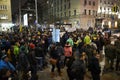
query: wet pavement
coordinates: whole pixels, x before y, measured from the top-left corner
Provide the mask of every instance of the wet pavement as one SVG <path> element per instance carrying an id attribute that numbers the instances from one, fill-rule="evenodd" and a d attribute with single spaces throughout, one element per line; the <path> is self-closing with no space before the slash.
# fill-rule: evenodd
<path id="1" fill-rule="evenodd" d="M 51 67 L 47 68 L 46 69 L 42 71 L 38 71 L 38 77 L 39 79 L 37 80 L 69 80 L 66 72 L 66 68 L 62 69 L 62 76 L 59 76 L 57 73 L 57 71 L 55 72 L 56 74 L 54 77 L 51 77 L 50 68 Z M 101 76 L 101 80 L 120 80 L 120 71 L 119 73 L 117 72 L 107 72 L 109 73 L 105 73 Z M 85 76 L 85 80 L 92 80 L 90 73 L 91 72 L 87 72 Z"/>
<path id="2" fill-rule="evenodd" d="M 50 64 L 47 68 L 42 71 L 38 71 L 38 76 L 39 80 L 69 80 L 67 75 L 66 68 L 66 67 L 61 70 L 62 72 L 62 76 L 59 76 L 56 69 L 54 77 L 51 77 L 51 73 L 50 68 L 51 70 L 51 66 Z M 101 68 L 101 72 L 102 70 L 101 75 L 101 80 L 120 80 L 120 71 L 118 72 L 117 72 L 113 70 L 112 72 L 108 72 L 104 73 L 103 71 L 105 63 L 105 55 L 104 57 L 105 54 L 103 50 L 102 52 L 102 58 L 100 62 Z M 92 78 L 90 72 L 87 71 L 85 76 L 85 80 L 92 80 Z M 104 48 L 103 49 L 104 51 Z"/>

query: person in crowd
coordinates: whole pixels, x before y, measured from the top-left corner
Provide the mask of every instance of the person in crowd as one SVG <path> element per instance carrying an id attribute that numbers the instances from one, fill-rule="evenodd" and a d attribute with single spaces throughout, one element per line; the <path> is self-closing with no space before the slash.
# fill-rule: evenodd
<path id="1" fill-rule="evenodd" d="M 65 44 L 69 37 L 69 35 L 67 31 L 66 31 L 64 35 L 62 37 L 62 42 L 61 40 L 62 43 L 63 48 Z"/>
<path id="2" fill-rule="evenodd" d="M 4 68 L 0 70 L 0 80 L 8 80 L 8 79 L 11 75 L 11 73 L 9 69 Z"/>
<path id="3" fill-rule="evenodd" d="M 16 70 L 14 66 L 10 63 L 9 59 L 5 53 L 1 58 L 0 63 L 0 70 L 4 68 L 8 69 L 12 72 L 15 72 Z"/>
<path id="4" fill-rule="evenodd" d="M 111 42 L 110 37 L 109 37 L 107 32 L 105 32 L 104 39 L 104 44 L 105 46 L 110 44 Z"/>
<path id="5" fill-rule="evenodd" d="M 40 43 L 36 45 L 35 52 L 35 57 L 37 58 L 37 62 L 40 69 L 41 70 L 43 70 L 44 65 L 44 61 L 45 57 L 44 51 L 42 47 L 42 44 Z"/>
<path id="6" fill-rule="evenodd" d="M 89 67 L 88 68 L 91 73 L 92 77 L 93 80 L 100 80 L 100 74 L 101 70 L 99 62 L 100 55 L 98 53 L 94 54 L 94 56 L 90 59 L 89 63 Z"/>
<path id="7" fill-rule="evenodd" d="M 54 60 L 54 62 L 51 62 L 52 67 L 51 70 L 51 77 L 54 77 L 55 75 L 54 71 L 55 73 L 55 67 L 57 67 L 58 73 L 62 72 L 60 70 L 58 59 L 59 59 L 59 55 L 56 50 L 56 44 L 54 43 L 52 43 L 51 47 L 50 45 L 49 53 L 52 60 Z"/>
<path id="8" fill-rule="evenodd" d="M 84 80 L 85 72 L 86 74 L 86 67 L 84 62 L 85 58 L 85 56 L 84 55 L 79 53 L 80 52 L 76 52 L 74 53 L 78 56 L 76 56 L 74 61 L 73 62 L 71 66 L 71 73 L 70 71 L 72 78 L 72 80 Z"/>
<path id="9" fill-rule="evenodd" d="M 89 35 L 89 33 L 86 33 L 85 37 L 84 38 L 84 43 L 85 45 L 89 45 L 91 43 L 91 39 Z"/>
<path id="10" fill-rule="evenodd" d="M 37 80 L 36 76 L 37 78 L 37 62 L 35 54 L 35 50 L 33 49 L 32 48 L 29 52 L 28 56 L 28 60 L 30 65 L 31 76 L 31 80 Z"/>
<path id="11" fill-rule="evenodd" d="M 27 55 L 26 55 L 25 51 L 25 47 L 23 47 L 22 46 L 21 51 L 19 54 L 18 61 L 18 65 L 17 63 L 18 67 L 17 68 L 19 72 L 19 79 L 21 79 L 21 80 L 25 78 L 26 80 L 28 77 L 28 75 L 27 74 L 29 70 L 30 66 Z"/>
<path id="12" fill-rule="evenodd" d="M 115 67 L 116 71 L 120 71 L 120 38 L 119 36 L 115 42 L 116 52 L 116 63 Z"/>
<path id="13" fill-rule="evenodd" d="M 20 51 L 19 46 L 20 46 L 19 42 L 16 42 L 14 46 L 14 51 L 13 51 L 16 58 L 17 61 L 18 59 L 19 53 Z"/>
<path id="14" fill-rule="evenodd" d="M 73 55 L 72 52 L 72 48 L 69 43 L 70 42 L 66 42 L 65 46 L 64 47 L 64 57 L 65 55 L 64 66 L 66 63 L 67 59 L 68 59 Z"/>
<path id="15" fill-rule="evenodd" d="M 116 47 L 114 45 L 110 44 L 108 45 L 106 45 L 105 48 L 105 71 L 109 71 L 114 70 L 113 63 L 114 65 L 114 60 L 116 57 Z"/>
<path id="16" fill-rule="evenodd" d="M 74 60 L 75 60 L 74 56 L 70 57 L 66 63 L 67 69 L 67 73 L 69 80 L 73 80 L 73 76 L 72 78 L 71 74 L 72 76 L 71 71 L 71 65 L 72 65 Z"/>
<path id="17" fill-rule="evenodd" d="M 0 71 L 4 69 L 8 69 L 6 70 L 9 71 L 11 73 L 10 77 L 16 77 L 17 79 L 17 73 L 15 68 L 13 64 L 11 64 L 7 55 L 5 54 L 4 54 L 1 59 L 0 62 Z M 2 76 L 1 74 L 2 78 L 8 78 L 8 76 Z M 0 79 L 1 79 L 1 78 L 0 77 Z"/>
<path id="18" fill-rule="evenodd" d="M 67 42 L 69 42 L 69 43 L 72 48 L 74 44 L 72 36 L 70 35 L 68 39 L 67 38 Z"/>
<path id="19" fill-rule="evenodd" d="M 58 41 L 56 44 L 56 54 L 58 54 L 57 63 L 58 68 L 59 66 L 58 70 L 59 76 L 62 76 L 61 67 L 65 66 L 64 65 L 64 60 L 62 58 L 64 55 L 64 50 L 62 46 Z"/>
<path id="20" fill-rule="evenodd" d="M 10 62 L 15 66 L 16 66 L 16 58 L 14 53 L 13 52 L 13 46 L 11 46 L 9 50 L 8 48 L 7 55 L 8 57 Z"/>

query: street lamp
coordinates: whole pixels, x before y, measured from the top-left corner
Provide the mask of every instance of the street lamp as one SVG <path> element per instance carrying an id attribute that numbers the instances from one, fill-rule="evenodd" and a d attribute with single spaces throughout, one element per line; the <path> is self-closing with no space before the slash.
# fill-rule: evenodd
<path id="1" fill-rule="evenodd" d="M 37 0 L 35 0 L 35 6 L 36 18 L 36 31 L 38 31 L 38 12 L 37 9 L 38 11 L 37 6 Z"/>
<path id="2" fill-rule="evenodd" d="M 19 0 L 19 25 L 21 25 L 21 0 Z"/>
<path id="3" fill-rule="evenodd" d="M 38 16 L 37 5 L 37 0 L 35 0 L 35 6 L 36 18 L 36 25 L 38 22 Z"/>

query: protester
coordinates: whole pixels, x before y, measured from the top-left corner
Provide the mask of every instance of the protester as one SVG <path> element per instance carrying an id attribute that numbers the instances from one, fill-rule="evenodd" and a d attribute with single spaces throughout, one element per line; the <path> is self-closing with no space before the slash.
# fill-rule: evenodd
<path id="1" fill-rule="evenodd" d="M 76 56 L 75 61 L 73 61 L 73 64 L 71 66 L 71 75 L 73 79 L 74 80 L 84 80 L 84 78 L 86 71 L 85 62 L 84 64 L 85 56 L 84 55 L 77 52 L 75 53 L 79 56 Z"/>
<path id="2" fill-rule="evenodd" d="M 16 71 L 15 67 L 11 64 L 6 54 L 5 54 L 1 57 L 0 64 L 0 70 L 4 68 L 5 68 L 11 71 L 11 72 L 15 72 Z"/>
<path id="3" fill-rule="evenodd" d="M 65 55 L 64 66 L 66 63 L 67 59 L 69 59 L 72 55 L 72 48 L 69 43 L 70 42 L 66 42 L 65 46 L 64 47 L 64 57 Z"/>
<path id="4" fill-rule="evenodd" d="M 91 59 L 89 63 L 89 68 L 88 66 L 90 73 L 91 71 L 91 73 L 93 80 L 100 80 L 100 74 L 101 70 L 99 62 L 100 55 L 96 53 L 95 55 L 94 53 L 94 55 Z"/>
<path id="5" fill-rule="evenodd" d="M 11 73 L 9 69 L 4 68 L 0 70 L 0 80 L 8 80 L 8 79 L 11 75 Z"/>

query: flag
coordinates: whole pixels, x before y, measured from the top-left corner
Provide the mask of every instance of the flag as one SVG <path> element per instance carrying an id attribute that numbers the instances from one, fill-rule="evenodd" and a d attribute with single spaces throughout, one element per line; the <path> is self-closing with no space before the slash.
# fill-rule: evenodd
<path id="1" fill-rule="evenodd" d="M 22 32 L 22 25 L 18 26 L 20 27 L 19 30 L 19 32 Z"/>

